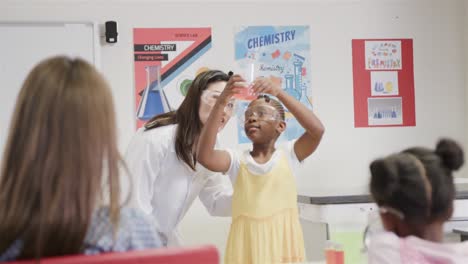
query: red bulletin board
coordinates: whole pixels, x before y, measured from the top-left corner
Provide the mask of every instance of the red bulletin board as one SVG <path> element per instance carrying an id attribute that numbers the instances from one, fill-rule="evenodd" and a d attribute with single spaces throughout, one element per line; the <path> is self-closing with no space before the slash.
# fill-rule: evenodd
<path id="1" fill-rule="evenodd" d="M 352 42 L 354 101 L 354 115 L 355 127 L 416 126 L 415 111 L 414 73 L 413 64 L 413 39 L 353 39 Z"/>

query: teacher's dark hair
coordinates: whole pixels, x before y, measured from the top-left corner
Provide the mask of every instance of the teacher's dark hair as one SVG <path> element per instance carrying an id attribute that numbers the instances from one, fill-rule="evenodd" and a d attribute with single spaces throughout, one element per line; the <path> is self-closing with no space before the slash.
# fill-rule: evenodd
<path id="1" fill-rule="evenodd" d="M 217 70 L 209 70 L 199 74 L 190 85 L 187 95 L 178 109 L 174 111 L 158 115 L 149 120 L 145 125 L 146 130 L 154 129 L 155 128 L 172 124 L 178 124 L 175 140 L 175 149 L 177 157 L 189 166 L 193 170 L 195 170 L 196 160 L 196 152 L 194 145 L 200 134 L 203 126 L 199 116 L 199 111 L 202 92 L 211 84 L 222 81 L 226 82 L 229 80 L 229 76 L 224 72 Z"/>

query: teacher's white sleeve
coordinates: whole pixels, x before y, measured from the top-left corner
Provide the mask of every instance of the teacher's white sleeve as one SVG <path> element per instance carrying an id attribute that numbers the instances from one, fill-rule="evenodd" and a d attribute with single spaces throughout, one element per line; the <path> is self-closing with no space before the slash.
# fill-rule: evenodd
<path id="1" fill-rule="evenodd" d="M 205 184 L 202 188 L 199 194 L 200 199 L 208 211 L 210 215 L 215 216 L 231 216 L 231 202 L 233 190 L 232 191 L 232 186 L 227 176 L 220 173 L 215 173 L 209 176 Z"/>
<path id="2" fill-rule="evenodd" d="M 125 160 L 131 175 L 132 187 L 133 185 L 130 201 L 130 206 L 138 208 L 147 214 L 151 214 L 155 215 L 156 213 L 153 209 L 155 182 L 160 173 L 160 169 L 168 150 L 166 145 L 168 141 L 161 137 L 157 142 L 152 142 L 150 135 L 143 135 L 148 132 L 138 131 L 130 143 L 125 155 Z"/>

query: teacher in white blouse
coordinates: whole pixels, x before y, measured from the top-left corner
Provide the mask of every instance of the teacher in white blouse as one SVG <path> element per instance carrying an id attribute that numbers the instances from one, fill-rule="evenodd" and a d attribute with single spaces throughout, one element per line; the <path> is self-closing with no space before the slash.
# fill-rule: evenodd
<path id="1" fill-rule="evenodd" d="M 157 116 L 148 121 L 145 126 L 137 131 L 130 143 L 125 156 L 126 161 L 132 176 L 133 194 L 132 201 L 133 205 L 154 216 L 165 245 L 180 245 L 180 240 L 177 230 L 178 225 L 197 196 L 198 196 L 211 215 L 216 216 L 231 216 L 231 205 L 232 187 L 229 182 L 222 179 L 223 175 L 211 172 L 202 167 L 196 160 L 196 146 L 202 127 L 218 97 L 225 87 L 229 78 L 228 74 L 215 70 L 211 70 L 199 74 L 192 83 L 187 95 L 177 111 L 171 112 Z M 220 129 L 227 123 L 234 111 L 234 101 L 227 105 Z"/>

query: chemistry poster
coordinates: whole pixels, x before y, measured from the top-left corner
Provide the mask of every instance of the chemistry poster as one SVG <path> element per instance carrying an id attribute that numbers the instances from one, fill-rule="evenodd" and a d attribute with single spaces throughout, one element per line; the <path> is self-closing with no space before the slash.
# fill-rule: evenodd
<path id="1" fill-rule="evenodd" d="M 141 127 L 145 121 L 156 115 L 177 109 L 180 103 L 183 99 L 191 82 L 190 77 L 182 78 L 183 74 L 191 64 L 197 60 L 211 48 L 211 28 L 134 28 L 133 32 L 134 44 L 135 95 L 137 127 Z"/>
<path id="2" fill-rule="evenodd" d="M 279 83 L 286 92 L 307 106 L 312 109 L 310 90 L 310 49 L 309 26 L 249 26 L 236 29 L 235 42 L 235 58 L 238 70 L 248 79 L 253 79 L 260 76 L 272 78 L 272 80 Z M 295 118 L 288 112 L 286 112 L 287 129 L 280 140 L 290 140 L 297 139 L 304 131 Z M 250 142 L 246 136 L 243 127 L 243 122 L 238 122 L 238 137 L 239 143 L 245 143 Z M 248 102 L 238 102 L 237 115 L 241 120 Z"/>
<path id="3" fill-rule="evenodd" d="M 400 39 L 370 40 L 356 39 L 352 41 L 353 67 L 354 99 L 354 107 L 355 127 L 405 126 L 415 126 L 415 102 L 414 81 L 413 58 L 413 43 L 412 39 Z"/>

